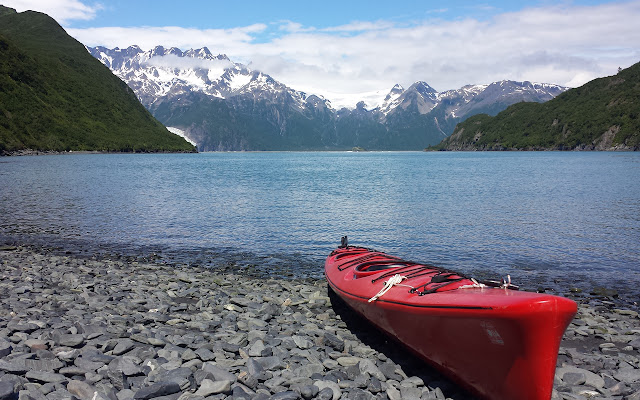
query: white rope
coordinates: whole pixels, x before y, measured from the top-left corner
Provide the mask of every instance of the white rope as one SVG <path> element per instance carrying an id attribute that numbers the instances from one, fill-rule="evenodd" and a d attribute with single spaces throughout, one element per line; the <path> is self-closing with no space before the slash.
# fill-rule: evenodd
<path id="1" fill-rule="evenodd" d="M 407 285 L 402 285 L 399 283 L 408 278 L 406 276 L 402 276 L 397 274 L 387 280 L 384 284 L 383 288 L 374 296 L 367 302 L 373 302 L 379 298 L 387 292 L 394 286 L 402 286 L 412 288 L 414 287 Z"/>
<path id="2" fill-rule="evenodd" d="M 464 285 L 458 287 L 455 289 L 479 288 L 487 287 L 486 285 L 478 282 L 473 278 L 471 278 L 472 284 Z"/>

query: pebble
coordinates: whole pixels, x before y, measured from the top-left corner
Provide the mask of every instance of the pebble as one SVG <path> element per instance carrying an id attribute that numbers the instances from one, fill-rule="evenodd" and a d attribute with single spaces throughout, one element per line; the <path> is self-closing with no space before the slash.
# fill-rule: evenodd
<path id="1" fill-rule="evenodd" d="M 350 316 L 332 305 L 326 282 L 319 280 L 261 278 L 194 267 L 164 265 L 116 259 L 95 259 L 49 253 L 44 249 L 6 246 L 0 254 L 0 399 L 161 400 L 240 399 L 399 399 L 473 400 L 472 396 L 372 328 L 348 320 Z M 621 307 L 616 292 L 597 287 L 592 297 L 580 297 L 578 314 L 565 333 L 559 354 L 552 399 L 607 399 L 640 400 L 640 317 L 634 307 Z"/>

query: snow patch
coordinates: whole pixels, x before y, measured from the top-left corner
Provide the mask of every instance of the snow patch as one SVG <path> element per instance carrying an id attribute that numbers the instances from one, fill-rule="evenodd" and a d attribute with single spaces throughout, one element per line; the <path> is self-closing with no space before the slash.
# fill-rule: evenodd
<path id="1" fill-rule="evenodd" d="M 233 92 L 243 87 L 248 84 L 251 80 L 251 75 L 249 74 L 244 74 L 240 73 L 238 74 L 234 74 L 231 79 L 232 80 L 229 82 L 229 86 Z"/>
<path id="2" fill-rule="evenodd" d="M 195 146 L 197 146 L 196 142 L 195 142 L 186 136 L 186 133 L 182 130 L 178 128 L 174 127 L 167 127 L 167 131 L 168 129 L 170 132 L 175 134 L 185 139 L 186 141 Z"/>

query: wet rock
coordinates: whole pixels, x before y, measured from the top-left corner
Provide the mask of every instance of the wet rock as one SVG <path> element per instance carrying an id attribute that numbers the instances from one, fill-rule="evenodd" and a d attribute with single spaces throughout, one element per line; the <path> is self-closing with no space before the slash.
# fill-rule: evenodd
<path id="1" fill-rule="evenodd" d="M 607 288 L 601 287 L 597 287 L 593 288 L 590 294 L 593 296 L 602 297 L 618 297 L 619 293 L 614 289 Z"/>

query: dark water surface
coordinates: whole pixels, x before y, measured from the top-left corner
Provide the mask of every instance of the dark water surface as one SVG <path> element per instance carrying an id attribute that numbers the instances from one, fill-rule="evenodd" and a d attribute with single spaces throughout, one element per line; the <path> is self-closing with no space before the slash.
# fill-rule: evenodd
<path id="1" fill-rule="evenodd" d="M 346 234 L 352 243 L 383 250 L 399 256 L 486 277 L 500 277 L 508 273 L 522 286 L 549 286 L 557 288 L 605 286 L 633 292 L 640 286 L 640 153 L 489 152 L 461 153 L 385 152 L 363 153 L 283 153 L 225 153 L 134 155 L 89 154 L 0 158 L 0 242 L 43 244 L 76 252 L 154 256 L 161 261 L 277 271 L 285 275 L 321 277 L 324 259 Z"/>

